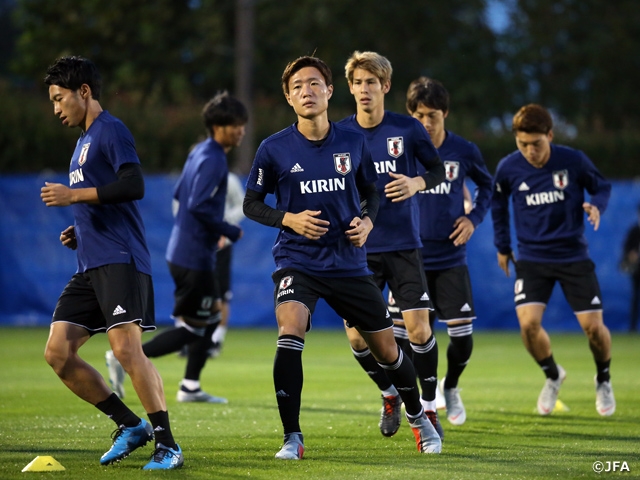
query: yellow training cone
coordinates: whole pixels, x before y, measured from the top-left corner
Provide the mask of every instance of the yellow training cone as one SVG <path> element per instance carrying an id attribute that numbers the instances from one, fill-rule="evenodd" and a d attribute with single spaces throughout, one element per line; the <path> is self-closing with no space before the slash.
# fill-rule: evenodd
<path id="1" fill-rule="evenodd" d="M 60 463 L 51 456 L 38 456 L 22 469 L 22 472 L 33 472 L 56 471 L 64 471 L 65 469 Z"/>
<path id="2" fill-rule="evenodd" d="M 553 412 L 567 412 L 569 411 L 569 407 L 560 400 L 558 399 L 554 407 Z"/>

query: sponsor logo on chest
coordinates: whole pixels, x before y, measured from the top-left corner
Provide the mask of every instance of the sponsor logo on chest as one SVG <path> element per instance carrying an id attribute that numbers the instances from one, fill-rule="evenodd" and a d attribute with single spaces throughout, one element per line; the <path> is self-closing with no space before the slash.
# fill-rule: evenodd
<path id="1" fill-rule="evenodd" d="M 334 170 L 343 177 L 306 180 L 300 181 L 299 184 L 301 194 L 309 194 L 329 192 L 346 191 L 346 175 L 352 171 L 352 162 L 350 152 L 333 154 Z M 300 173 L 305 170 L 297 163 L 291 170 L 292 173 Z"/>
<path id="2" fill-rule="evenodd" d="M 527 206 L 533 206 L 557 203 L 565 200 L 565 194 L 564 190 L 569 186 L 569 179 L 568 170 L 564 170 L 554 171 L 552 174 L 553 186 L 557 189 L 546 192 L 531 193 L 525 196 Z M 519 189 L 521 191 L 526 191 L 530 189 L 523 181 Z M 526 189 L 522 187 L 523 185 L 527 188 Z"/>

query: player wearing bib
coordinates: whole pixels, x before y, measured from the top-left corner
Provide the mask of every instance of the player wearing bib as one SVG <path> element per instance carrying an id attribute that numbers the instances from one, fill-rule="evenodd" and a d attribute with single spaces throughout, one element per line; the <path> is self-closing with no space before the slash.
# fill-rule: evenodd
<path id="1" fill-rule="evenodd" d="M 560 387 L 567 373 L 553 358 L 549 336 L 541 325 L 543 314 L 556 282 L 560 283 L 564 294 L 587 337 L 596 365 L 596 409 L 600 415 L 613 415 L 616 406 L 610 380 L 611 340 L 609 331 L 603 322 L 602 299 L 594 265 L 589 256 L 584 231 L 584 212 L 596 231 L 599 225 L 601 213 L 606 209 L 612 188 L 585 154 L 569 147 L 552 144 L 553 135 L 551 114 L 540 105 L 530 104 L 521 108 L 513 118 L 513 130 L 518 150 L 501 160 L 496 170 L 491 208 L 494 227 L 494 242 L 498 250 L 498 265 L 509 276 L 509 260 L 514 263 L 516 271 L 514 299 L 522 336 L 526 348 L 542 369 L 547 379 L 538 399 L 537 409 L 542 416 L 551 414 L 556 403 Z M 513 215 L 518 246 L 518 262 L 511 248 L 509 198 L 513 206 Z M 584 190 L 590 194 L 590 202 L 585 201 Z"/>
<path id="2" fill-rule="evenodd" d="M 444 169 L 437 152 L 424 128 L 415 119 L 384 110 L 384 97 L 391 87 L 392 68 L 388 59 L 374 52 L 356 52 L 349 59 L 345 67 L 345 74 L 356 103 L 357 112 L 339 123 L 365 135 L 379 176 L 376 184 L 381 200 L 376 225 L 367 242 L 367 259 L 376 283 L 381 290 L 388 285 L 393 292 L 408 328 L 408 334 L 421 387 L 421 402 L 435 428 L 442 434 L 436 412 L 435 399 L 437 384 L 437 369 L 438 353 L 436 340 L 429 323 L 429 310 L 432 306 L 422 265 L 420 233 L 420 215 L 418 201 L 415 195 L 418 191 L 435 187 L 444 180 Z M 380 390 L 383 404 L 379 426 L 383 435 L 392 437 L 400 426 L 400 398 L 397 390 L 377 364 L 357 330 L 345 327 L 354 356 Z"/>
<path id="3" fill-rule="evenodd" d="M 82 131 L 70 163 L 69 186 L 46 182 L 41 191 L 41 198 L 48 207 L 73 206 L 74 225 L 65 229 L 60 236 L 62 245 L 77 251 L 77 271 L 63 291 L 56 305 L 44 357 L 66 386 L 80 398 L 92 404 L 115 422 L 118 428 L 111 449 L 102 456 L 100 463 L 105 465 L 120 461 L 155 437 L 156 449 L 144 470 L 173 469 L 183 465 L 183 455 L 171 432 L 161 378 L 153 365 L 143 352 L 141 344 L 141 331 L 155 329 L 153 290 L 149 253 L 146 244 L 144 229 L 137 202 L 144 194 L 144 182 L 132 135 L 121 122 L 102 109 L 100 102 L 101 79 L 95 64 L 81 57 L 62 57 L 50 66 L 45 77 L 55 114 L 69 127 L 79 127 Z M 152 425 L 136 415 L 109 389 L 101 375 L 78 355 L 79 349 L 93 334 L 106 331 L 115 356 L 131 378 L 135 390 Z"/>
<path id="4" fill-rule="evenodd" d="M 296 123 L 262 142 L 256 154 L 247 183 L 244 212 L 249 219 L 280 229 L 272 251 L 276 266 L 273 276 L 275 312 L 279 330 L 273 373 L 278 408 L 284 431 L 284 445 L 276 455 L 277 459 L 300 460 L 304 452 L 304 443 L 299 421 L 303 375 L 302 352 L 317 300 L 322 298 L 353 327 L 360 331 L 376 359 L 402 393 L 402 398 L 420 453 L 437 453 L 441 452 L 441 443 L 437 433 L 425 415 L 420 400 L 413 365 L 393 341 L 392 324 L 380 291 L 372 281 L 363 247 L 376 218 L 379 202 L 375 183 L 377 176 L 365 138 L 362 134 L 329 122 L 327 113 L 328 101 L 333 91 L 331 70 L 316 57 L 300 57 L 287 65 L 282 77 L 283 92 L 299 118 Z M 268 193 L 276 194 L 276 208 L 265 205 L 264 200 Z"/>
<path id="5" fill-rule="evenodd" d="M 445 129 L 445 120 L 449 112 L 449 94 L 441 82 L 421 76 L 412 82 L 408 88 L 406 105 L 408 112 L 422 124 L 427 131 L 445 166 L 445 181 L 431 190 L 423 190 L 417 196 L 421 214 L 420 229 L 423 263 L 430 294 L 436 311 L 429 314 L 432 327 L 436 318 L 446 324 L 450 341 L 447 351 L 447 374 L 439 384 L 439 390 L 445 402 L 448 421 L 454 425 L 462 425 L 466 420 L 466 412 L 459 393 L 458 381 L 470 358 L 473 346 L 472 323 L 475 313 L 470 280 L 467 264 L 466 244 L 488 211 L 490 204 L 492 181 L 481 154 L 476 145 Z M 476 184 L 476 193 L 468 211 L 465 207 L 465 181 L 468 177 Z M 399 344 L 405 336 L 399 325 L 396 329 Z"/>

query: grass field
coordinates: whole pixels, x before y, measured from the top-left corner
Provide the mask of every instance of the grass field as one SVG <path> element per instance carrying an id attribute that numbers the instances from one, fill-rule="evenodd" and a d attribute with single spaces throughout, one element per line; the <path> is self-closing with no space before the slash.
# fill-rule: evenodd
<path id="1" fill-rule="evenodd" d="M 311 331 L 304 350 L 305 381 L 301 419 L 306 445 L 305 460 L 298 462 L 277 461 L 272 457 L 281 445 L 282 431 L 276 407 L 271 374 L 276 335 L 274 330 L 231 330 L 221 357 L 209 362 L 202 378 L 205 391 L 229 398 L 229 405 L 177 404 L 175 394 L 184 369 L 184 360 L 172 354 L 154 361 L 164 379 L 174 434 L 185 453 L 185 467 L 177 471 L 154 473 L 140 471 L 153 450 L 149 444 L 119 464 L 102 468 L 97 460 L 109 448 L 114 424 L 92 406 L 82 402 L 67 390 L 44 361 L 42 354 L 47 336 L 47 329 L 1 328 L 0 339 L 0 479 L 31 478 L 100 479 L 104 478 L 255 479 L 491 479 L 596 478 L 593 462 L 625 462 L 630 471 L 603 473 L 599 475 L 640 479 L 640 374 L 640 336 L 614 335 L 612 378 L 618 406 L 614 416 L 602 418 L 594 410 L 594 365 L 584 336 L 577 334 L 552 334 L 555 358 L 569 373 L 559 396 L 571 410 L 543 418 L 534 413 L 537 396 L 545 378 L 525 351 L 517 333 L 476 333 L 473 357 L 460 382 L 468 419 L 464 426 L 453 427 L 442 417 L 446 437 L 441 455 L 420 455 L 406 421 L 393 438 L 383 438 L 378 429 L 379 393 L 351 356 L 347 340 L 341 331 Z M 83 348 L 85 358 L 106 375 L 104 353 L 107 348 L 106 335 L 98 335 Z M 63 472 L 20 473 L 37 455 L 51 455 L 67 469 Z M 137 414 L 144 414 L 127 378 L 127 402 Z M 440 372 L 445 372 L 447 335 L 440 332 Z"/>

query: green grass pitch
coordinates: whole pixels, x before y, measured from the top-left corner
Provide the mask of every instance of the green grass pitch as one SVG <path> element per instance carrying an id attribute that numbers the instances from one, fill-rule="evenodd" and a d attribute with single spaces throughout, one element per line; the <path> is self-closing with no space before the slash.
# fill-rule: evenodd
<path id="1" fill-rule="evenodd" d="M 230 330 L 222 355 L 208 363 L 202 378 L 205 391 L 229 398 L 229 405 L 179 404 L 174 398 L 186 361 L 174 354 L 153 360 L 163 377 L 173 433 L 185 452 L 185 467 L 171 472 L 141 472 L 153 449 L 147 445 L 119 464 L 105 467 L 99 465 L 99 457 L 109 448 L 115 424 L 67 390 L 44 361 L 42 354 L 49 330 L 41 328 L 1 328 L 0 337 L 0 479 L 28 478 L 101 479 L 105 478 L 248 479 L 550 479 L 597 478 L 593 462 L 621 462 L 630 471 L 603 472 L 601 477 L 640 478 L 640 336 L 618 334 L 613 337 L 612 379 L 618 407 L 613 417 L 601 418 L 595 410 L 594 365 L 585 337 L 580 334 L 551 334 L 555 357 L 569 373 L 559 396 L 570 410 L 543 418 L 534 413 L 536 400 L 545 378 L 525 350 L 517 332 L 476 332 L 473 356 L 459 384 L 467 411 L 467 423 L 454 428 L 441 416 L 446 435 L 441 455 L 419 455 L 406 420 L 393 438 L 383 438 L 377 426 L 380 407 L 379 392 L 353 359 L 343 331 L 312 330 L 308 335 L 303 356 L 305 380 L 301 418 L 306 447 L 305 457 L 300 463 L 274 460 L 283 438 L 274 396 L 271 373 L 277 330 Z M 83 356 L 105 375 L 104 352 L 108 347 L 106 335 L 97 335 L 82 348 Z M 51 455 L 67 469 L 63 472 L 21 473 L 22 469 L 38 455 Z M 438 331 L 441 376 L 446 370 L 447 333 Z M 144 414 L 127 378 L 125 400 L 139 416 Z"/>

